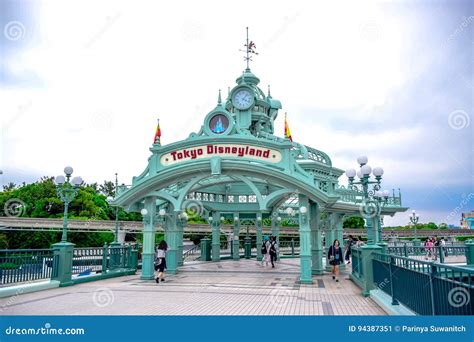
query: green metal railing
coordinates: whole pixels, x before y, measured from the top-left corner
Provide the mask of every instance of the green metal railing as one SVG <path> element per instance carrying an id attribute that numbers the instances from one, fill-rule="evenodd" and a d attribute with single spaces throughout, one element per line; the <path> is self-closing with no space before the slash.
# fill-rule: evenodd
<path id="1" fill-rule="evenodd" d="M 300 242 L 301 241 L 292 239 L 293 240 L 287 241 L 280 241 L 279 246 L 279 252 L 280 256 L 288 256 L 288 255 L 292 257 L 299 256 L 300 254 Z"/>
<path id="2" fill-rule="evenodd" d="M 456 266 L 433 263 L 400 256 L 374 253 L 372 261 L 373 265 L 373 277 L 375 286 L 392 297 L 392 304 L 401 303 L 418 314 L 423 315 L 474 315 L 474 269 Z"/>
<path id="3" fill-rule="evenodd" d="M 89 271 L 98 273 L 102 272 L 103 268 L 104 248 L 105 250 L 105 254 L 107 253 L 105 248 L 101 247 L 95 248 L 75 248 L 73 252 L 73 259 L 72 274 L 75 275 L 83 273 Z"/>
<path id="4" fill-rule="evenodd" d="M 352 271 L 352 275 L 359 279 L 360 279 L 364 276 L 364 272 L 362 260 L 362 254 L 360 250 L 358 248 L 352 247 L 351 250 L 351 255 Z"/>
<path id="5" fill-rule="evenodd" d="M 57 268 L 57 260 L 52 249 L 23 249 L 19 250 L 0 250 L 0 285 L 5 285 L 24 282 L 47 279 L 51 278 Z"/>
<path id="6" fill-rule="evenodd" d="M 194 258 L 193 257 L 201 254 L 201 247 L 199 243 L 183 253 L 183 261 L 185 261 L 188 259 Z"/>
<path id="7" fill-rule="evenodd" d="M 406 244 L 402 246 L 387 246 L 386 250 L 388 254 L 399 256 L 408 257 L 414 257 L 418 259 L 435 260 L 439 259 L 441 263 L 465 263 L 466 261 L 465 257 L 467 251 L 467 247 L 460 245 L 435 246 L 431 247 L 419 246 L 415 246 Z"/>
<path id="8" fill-rule="evenodd" d="M 90 273 L 92 272 L 99 273 L 105 272 L 110 270 L 130 268 L 134 268 L 136 264 L 136 261 L 132 260 L 132 246 L 110 246 L 104 245 L 103 247 L 83 248 L 75 248 L 73 252 L 73 263 L 72 274 L 75 275 Z"/>

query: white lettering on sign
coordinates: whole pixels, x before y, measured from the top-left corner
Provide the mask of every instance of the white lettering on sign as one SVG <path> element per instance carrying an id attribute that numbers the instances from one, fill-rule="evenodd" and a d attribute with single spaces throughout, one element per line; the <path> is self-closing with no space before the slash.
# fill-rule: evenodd
<path id="1" fill-rule="evenodd" d="M 249 145 L 219 144 L 208 144 L 210 145 L 192 147 L 173 151 L 162 156 L 160 160 L 161 164 L 165 166 L 172 165 L 181 162 L 199 159 L 210 158 L 214 156 L 242 158 L 249 159 L 259 160 L 273 163 L 277 163 L 281 161 L 282 157 L 281 153 L 277 150 Z"/>

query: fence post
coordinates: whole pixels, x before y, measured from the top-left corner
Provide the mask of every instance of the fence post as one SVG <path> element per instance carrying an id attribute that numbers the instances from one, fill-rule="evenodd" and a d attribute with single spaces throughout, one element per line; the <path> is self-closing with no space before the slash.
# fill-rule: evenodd
<path id="1" fill-rule="evenodd" d="M 469 265 L 474 265 L 474 241 L 472 240 L 467 240 L 465 243 L 465 248 L 466 264 Z"/>
<path id="2" fill-rule="evenodd" d="M 432 315 L 436 315 L 435 304 L 434 284 L 434 279 L 437 274 L 437 266 L 432 264 L 431 267 L 429 277 L 430 275 L 430 289 L 431 307 Z"/>
<path id="3" fill-rule="evenodd" d="M 440 263 L 444 263 L 444 251 L 442 245 L 441 247 L 441 243 L 438 247 L 438 252 L 440 260 Z"/>
<path id="4" fill-rule="evenodd" d="M 124 264 L 125 268 L 132 268 L 131 265 L 131 245 L 127 245 L 126 262 Z"/>
<path id="5" fill-rule="evenodd" d="M 136 250 L 134 247 L 130 252 L 131 254 L 130 259 L 130 263 L 129 268 L 136 270 L 138 269 L 138 245 Z"/>
<path id="6" fill-rule="evenodd" d="M 395 296 L 395 293 L 394 288 L 395 288 L 394 284 L 393 271 L 394 273 L 393 266 L 394 264 L 395 266 L 395 260 L 393 256 L 390 256 L 389 270 L 390 276 L 390 282 L 392 298 L 392 305 L 399 305 L 399 303 Z"/>
<path id="7" fill-rule="evenodd" d="M 408 248 L 406 242 L 404 245 L 404 256 L 407 257 L 408 257 Z"/>
<path id="8" fill-rule="evenodd" d="M 108 247 L 106 242 L 105 241 L 103 248 L 102 268 L 102 273 L 106 273 L 107 271 L 107 267 Z"/>
<path id="9" fill-rule="evenodd" d="M 293 238 L 291 240 L 291 256 L 294 257 L 295 255 L 295 242 Z"/>
<path id="10" fill-rule="evenodd" d="M 52 280 L 56 280 L 60 282 L 60 286 L 66 286 L 73 285 L 72 278 L 73 255 L 74 251 L 74 244 L 69 242 L 60 242 L 53 245 L 54 257 L 57 261 L 57 268 L 53 277 L 52 276 Z"/>

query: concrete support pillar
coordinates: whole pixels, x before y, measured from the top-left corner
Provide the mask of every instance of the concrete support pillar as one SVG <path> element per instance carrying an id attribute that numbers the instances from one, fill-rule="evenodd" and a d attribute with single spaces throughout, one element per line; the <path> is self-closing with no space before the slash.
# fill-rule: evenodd
<path id="1" fill-rule="evenodd" d="M 324 248 L 324 256 L 323 256 L 326 260 L 327 261 L 327 257 L 329 250 L 330 247 L 333 243 L 336 237 L 335 230 L 335 214 L 333 213 L 329 213 L 327 219 L 325 227 L 325 232 L 326 242 Z M 331 264 L 330 266 L 328 261 L 327 263 L 326 261 L 326 271 L 330 271 L 331 269 Z"/>
<path id="2" fill-rule="evenodd" d="M 177 226 L 177 260 L 178 266 L 183 266 L 184 261 L 183 260 L 183 245 L 184 233 L 184 229 L 187 223 L 185 220 L 179 220 Z"/>
<path id="3" fill-rule="evenodd" d="M 312 284 L 311 257 L 311 251 L 310 216 L 310 204 L 307 196 L 300 194 L 299 197 L 299 222 L 300 244 L 300 279 L 301 283 Z M 304 211 L 301 209 L 304 208 Z"/>
<path id="4" fill-rule="evenodd" d="M 261 251 L 261 247 L 263 242 L 263 228 L 262 215 L 261 213 L 257 213 L 256 220 L 256 240 L 257 260 L 260 261 L 262 260 L 263 256 Z"/>
<path id="5" fill-rule="evenodd" d="M 272 215 L 271 226 L 271 234 L 276 237 L 277 245 L 277 260 L 279 260 L 279 223 L 280 223 L 277 218 L 278 218 L 278 216 L 276 212 L 275 215 Z"/>
<path id="6" fill-rule="evenodd" d="M 178 255 L 179 235 L 179 231 L 178 212 L 172 211 L 171 213 L 170 211 L 166 217 L 165 227 L 166 226 L 168 250 L 166 254 L 166 260 L 167 272 L 171 274 L 176 274 L 178 269 Z"/>
<path id="7" fill-rule="evenodd" d="M 376 229 L 374 226 L 373 218 L 369 216 L 365 216 L 367 217 L 364 217 L 366 223 L 367 231 L 367 244 L 372 245 L 374 245 L 376 240 L 376 232 L 375 234 Z"/>
<path id="8" fill-rule="evenodd" d="M 144 229 L 143 230 L 143 240 L 142 263 L 142 268 L 141 279 L 146 280 L 154 279 L 155 240 L 156 202 L 156 197 L 151 196 L 146 198 L 145 199 L 143 208 L 147 210 L 147 214 L 143 216 Z"/>
<path id="9" fill-rule="evenodd" d="M 232 245 L 232 256 L 233 260 L 239 261 L 240 259 L 239 247 L 240 243 L 239 239 L 240 229 L 240 218 L 238 213 L 235 213 L 234 216 L 233 234 Z"/>
<path id="10" fill-rule="evenodd" d="M 54 259 L 57 266 L 53 271 L 51 279 L 59 281 L 61 287 L 66 286 L 73 285 L 72 278 L 72 269 L 74 244 L 66 241 L 53 244 Z"/>
<path id="11" fill-rule="evenodd" d="M 315 275 L 319 275 L 323 274 L 323 250 L 321 232 L 320 209 L 318 204 L 314 203 L 310 203 L 310 224 L 311 246 L 311 258 L 312 262 L 311 273 Z"/>
<path id="12" fill-rule="evenodd" d="M 213 212 L 212 215 L 211 227 L 212 231 L 212 261 L 220 261 L 220 213 L 218 212 Z"/>
<path id="13" fill-rule="evenodd" d="M 344 214 L 339 213 L 335 213 L 334 216 L 334 223 L 335 239 L 338 239 L 340 243 L 341 248 L 343 248 L 343 258 L 345 258 L 345 248 L 344 243 L 343 226 L 343 222 Z M 345 259 L 341 262 L 340 266 L 340 270 L 342 270 L 346 268 Z"/>
<path id="14" fill-rule="evenodd" d="M 379 253 L 383 250 L 380 246 L 373 244 L 371 245 L 365 245 L 360 248 L 361 254 L 360 263 L 362 264 L 361 267 L 363 270 L 363 277 L 360 284 L 362 288 L 362 293 L 365 297 L 370 295 L 370 291 L 376 287 L 374 284 L 373 269 L 373 253 Z"/>
<path id="15" fill-rule="evenodd" d="M 465 243 L 466 250 L 465 248 L 466 264 L 469 266 L 474 266 L 474 241 L 472 240 L 467 240 Z"/>

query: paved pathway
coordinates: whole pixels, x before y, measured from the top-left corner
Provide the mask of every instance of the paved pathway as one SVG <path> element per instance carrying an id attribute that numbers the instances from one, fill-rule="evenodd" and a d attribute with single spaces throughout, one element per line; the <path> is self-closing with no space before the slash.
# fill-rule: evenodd
<path id="1" fill-rule="evenodd" d="M 340 283 L 334 282 L 329 274 L 313 277 L 314 285 L 304 285 L 299 283 L 299 259 L 283 259 L 275 269 L 261 267 L 255 260 L 223 261 L 218 263 L 206 262 L 192 262 L 185 265 L 177 275 L 168 275 L 164 283 L 157 284 L 153 281 L 140 280 L 138 275 L 110 279 L 16 296 L 0 300 L 1 315 L 383 315 L 384 313 L 371 299 L 361 296 L 359 288 L 348 279 L 348 273 L 342 273 Z"/>

